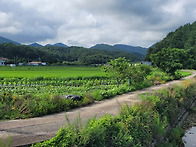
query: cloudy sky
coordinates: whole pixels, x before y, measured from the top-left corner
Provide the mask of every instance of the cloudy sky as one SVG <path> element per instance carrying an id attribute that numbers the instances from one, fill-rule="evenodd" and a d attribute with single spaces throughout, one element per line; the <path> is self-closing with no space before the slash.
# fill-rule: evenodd
<path id="1" fill-rule="evenodd" d="M 160 40 L 170 32 L 182 25 L 196 21 L 196 0 L 0 0 L 0 36 L 8 38 L 21 43 L 27 44 L 37 42 L 44 45 L 48 43 L 54 43 L 61 42 L 71 46 L 73 45 L 89 47 L 98 43 L 106 43 L 111 45 L 119 43 L 130 45 L 148 47 Z"/>

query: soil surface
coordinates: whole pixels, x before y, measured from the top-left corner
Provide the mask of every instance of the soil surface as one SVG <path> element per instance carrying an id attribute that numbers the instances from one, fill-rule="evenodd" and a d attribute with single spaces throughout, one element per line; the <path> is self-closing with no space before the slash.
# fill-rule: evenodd
<path id="1" fill-rule="evenodd" d="M 149 93 L 155 90 L 158 90 L 164 88 L 171 86 L 169 85 L 177 84 L 183 81 L 183 80 L 192 78 L 196 76 L 196 71 L 194 71 L 192 75 L 187 77 L 180 80 L 176 80 L 169 82 L 165 84 L 159 85 L 154 86 L 140 90 L 120 95 L 108 100 L 99 101 L 87 106 L 71 110 L 67 112 L 63 112 L 55 114 L 45 116 L 41 117 L 26 119 L 11 120 L 5 121 L 0 121 L 0 138 L 7 139 L 10 135 L 12 139 L 12 146 L 21 146 L 30 144 L 50 139 L 55 136 L 58 131 L 60 127 L 64 126 L 66 124 L 66 120 L 65 115 L 69 118 L 70 122 L 72 122 L 78 117 L 79 113 L 81 118 L 82 122 L 85 122 L 92 118 L 96 115 L 97 118 L 106 114 L 117 115 L 119 114 L 120 106 L 126 103 L 130 105 L 132 105 L 140 100 L 138 96 L 140 94 L 144 94 L 147 92 Z"/>

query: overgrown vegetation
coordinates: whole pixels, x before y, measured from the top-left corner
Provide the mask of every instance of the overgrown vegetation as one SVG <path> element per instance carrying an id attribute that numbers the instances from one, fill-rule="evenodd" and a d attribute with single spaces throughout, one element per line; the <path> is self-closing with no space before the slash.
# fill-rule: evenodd
<path id="1" fill-rule="evenodd" d="M 50 140 L 46 141 L 42 143 L 38 143 L 34 146 L 38 147 L 51 146 L 112 146 L 126 146 L 184 146 L 181 139 L 183 132 L 181 128 L 175 127 L 179 116 L 182 109 L 189 109 L 189 104 L 196 95 L 196 79 L 191 80 L 185 81 L 180 85 L 176 85 L 163 90 L 157 91 L 152 94 L 147 94 L 143 96 L 141 102 L 131 107 L 127 105 L 123 105 L 120 114 L 117 116 L 112 117 L 111 115 L 107 115 L 98 119 L 95 118 L 89 121 L 86 125 L 82 125 L 80 119 L 77 119 L 76 123 L 69 123 L 64 127 L 61 128 L 55 137 Z"/>

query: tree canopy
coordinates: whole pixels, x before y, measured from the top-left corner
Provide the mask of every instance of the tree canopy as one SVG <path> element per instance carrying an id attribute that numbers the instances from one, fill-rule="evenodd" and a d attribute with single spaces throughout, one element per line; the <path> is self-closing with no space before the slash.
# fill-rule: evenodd
<path id="1" fill-rule="evenodd" d="M 151 54 L 150 58 L 153 64 L 157 66 L 164 71 L 173 75 L 175 75 L 175 71 L 179 69 L 185 68 L 190 62 L 190 56 L 186 50 L 175 48 L 163 48 L 162 50 L 154 54 Z"/>
<path id="2" fill-rule="evenodd" d="M 138 65 L 131 64 L 129 60 L 127 60 L 123 57 L 124 58 L 120 57 L 119 58 L 112 60 L 106 65 L 103 66 L 103 70 L 108 73 L 117 80 L 117 85 L 119 85 L 122 80 L 127 79 L 132 80 L 134 82 L 139 82 L 137 83 L 144 81 L 147 76 L 149 75 L 152 70 L 152 67 L 147 65 L 138 64 Z"/>
<path id="3" fill-rule="evenodd" d="M 42 60 L 40 61 L 46 62 L 50 64 L 57 63 L 62 63 L 73 64 L 71 63 L 78 64 L 86 65 L 95 64 L 102 64 L 106 63 L 112 59 L 114 59 L 120 57 L 124 57 L 132 62 L 133 62 L 141 60 L 139 59 L 134 55 L 130 53 L 122 52 L 111 52 L 103 50 L 95 49 L 91 49 L 80 47 L 73 46 L 71 47 L 61 47 L 53 46 L 39 47 L 35 47 L 23 45 L 17 45 L 10 43 L 3 43 L 5 44 L 0 44 L 0 57 L 4 57 L 9 59 L 9 62 L 13 62 L 15 63 L 22 62 L 37 61 Z"/>
<path id="4" fill-rule="evenodd" d="M 129 77 L 130 73 L 130 71 L 129 64 L 130 66 L 129 60 L 126 60 L 125 57 L 121 58 L 123 57 L 119 57 L 119 58 L 112 60 L 110 62 L 109 61 L 107 65 L 103 66 L 103 70 L 108 73 L 111 75 L 109 76 L 115 77 L 117 81 L 118 86 L 122 80 L 128 77 Z"/>

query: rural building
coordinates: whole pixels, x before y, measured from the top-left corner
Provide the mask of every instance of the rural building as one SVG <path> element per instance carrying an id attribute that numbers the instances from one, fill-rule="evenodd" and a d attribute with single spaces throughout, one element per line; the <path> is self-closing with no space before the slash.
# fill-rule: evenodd
<path id="1" fill-rule="evenodd" d="M 15 64 L 10 64 L 10 67 L 15 67 L 17 65 Z"/>
<path id="2" fill-rule="evenodd" d="M 6 65 L 5 64 L 5 62 L 9 59 L 2 57 L 0 57 L 0 66 Z"/>
<path id="3" fill-rule="evenodd" d="M 17 65 L 22 66 L 23 66 L 23 63 L 20 63 Z"/>
<path id="4" fill-rule="evenodd" d="M 27 64 L 27 65 L 32 66 L 37 66 L 41 65 L 41 62 L 30 62 L 28 63 Z"/>
<path id="5" fill-rule="evenodd" d="M 142 61 L 141 64 L 145 64 L 151 66 L 153 64 L 150 62 L 146 61 Z"/>
<path id="6" fill-rule="evenodd" d="M 46 63 L 44 62 L 30 62 L 28 63 L 27 64 L 27 65 L 32 66 L 37 66 L 44 65 L 45 67 Z"/>

